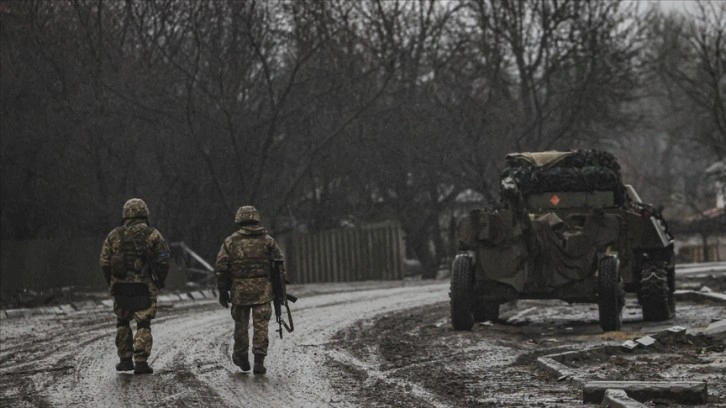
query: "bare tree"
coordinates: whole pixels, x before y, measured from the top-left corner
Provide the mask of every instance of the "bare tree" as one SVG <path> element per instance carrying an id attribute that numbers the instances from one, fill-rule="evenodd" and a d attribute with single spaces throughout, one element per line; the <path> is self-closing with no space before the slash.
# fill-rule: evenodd
<path id="1" fill-rule="evenodd" d="M 654 24 L 654 31 L 663 41 L 655 56 L 657 67 L 663 78 L 678 88 L 672 92 L 681 92 L 696 109 L 689 109 L 693 122 L 698 124 L 693 138 L 700 143 L 709 147 L 720 160 L 726 157 L 726 26 L 726 3 L 698 1 L 698 10 L 695 15 L 686 17 L 674 15 L 660 17 Z"/>

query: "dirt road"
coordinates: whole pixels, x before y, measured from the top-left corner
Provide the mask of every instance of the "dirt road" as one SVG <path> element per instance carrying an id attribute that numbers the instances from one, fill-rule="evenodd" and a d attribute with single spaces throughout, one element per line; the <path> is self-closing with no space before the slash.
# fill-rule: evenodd
<path id="1" fill-rule="evenodd" d="M 117 361 L 114 344 L 115 322 L 110 312 L 75 313 L 64 316 L 40 316 L 2 321 L 0 328 L 0 405 L 7 406 L 247 406 L 297 407 L 348 406 L 346 399 L 330 388 L 324 378 L 327 343 L 333 334 L 361 319 L 367 319 L 381 313 L 441 302 L 447 300 L 447 283 L 419 284 L 411 286 L 337 293 L 301 298 L 294 307 L 296 330 L 281 341 L 272 330 L 267 376 L 257 376 L 242 372 L 229 361 L 233 324 L 228 310 L 222 309 L 215 301 L 204 301 L 161 310 L 153 323 L 154 347 L 150 361 L 156 372 L 149 377 L 115 373 L 114 366 Z"/>
<path id="2" fill-rule="evenodd" d="M 722 304 L 679 302 L 677 319 L 660 323 L 644 323 L 634 299 L 629 298 L 624 313 L 624 330 L 603 334 L 598 326 L 596 305 L 570 305 L 555 301 L 521 301 L 516 308 L 504 308 L 499 322 L 476 325 L 472 331 L 458 332 L 450 328 L 448 301 L 448 282 L 428 283 L 412 282 L 337 288 L 348 292 L 323 294 L 301 293 L 301 299 L 294 307 L 296 330 L 280 341 L 272 326 L 267 375 L 259 376 L 241 372 L 230 360 L 233 320 L 214 300 L 185 302 L 162 308 L 153 324 L 154 346 L 150 362 L 156 371 L 149 377 L 115 372 L 114 319 L 109 310 L 38 316 L 4 320 L 0 326 L 0 406 L 174 406 L 309 407 L 386 406 L 444 407 L 509 406 L 580 406 L 581 396 L 577 388 L 546 375 L 534 362 L 538 356 L 605 343 L 614 344 L 671 326 L 704 327 L 713 319 L 726 317 L 726 311 Z M 698 376 L 711 382 L 712 406 L 726 406 L 726 356 L 720 344 L 701 343 L 667 350 L 673 356 L 684 356 L 681 362 L 669 357 L 665 361 L 649 356 L 644 360 L 604 356 L 617 363 L 615 367 L 592 361 L 593 375 L 610 374 L 638 379 L 637 375 Z M 714 290 L 722 291 L 726 282 L 721 278 L 709 281 Z"/>

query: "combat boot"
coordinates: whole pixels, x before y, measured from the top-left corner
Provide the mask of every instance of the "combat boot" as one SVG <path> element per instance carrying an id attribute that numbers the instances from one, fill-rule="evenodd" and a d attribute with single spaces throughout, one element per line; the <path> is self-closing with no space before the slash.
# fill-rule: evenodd
<path id="1" fill-rule="evenodd" d="M 129 371 L 134 370 L 134 366 L 133 362 L 131 358 L 122 358 L 120 362 L 116 364 L 116 371 Z"/>
<path id="2" fill-rule="evenodd" d="M 251 367 L 247 353 L 243 354 L 245 355 L 241 355 L 233 354 L 232 359 L 234 364 L 240 367 L 242 371 L 249 371 Z"/>
<path id="3" fill-rule="evenodd" d="M 258 354 L 254 355 L 254 364 L 253 373 L 256 374 L 265 374 L 267 370 L 266 369 L 263 363 L 264 363 L 265 356 L 263 355 L 256 355 Z"/>
<path id="4" fill-rule="evenodd" d="M 134 370 L 134 374 L 151 374 L 153 373 L 153 369 L 149 366 L 147 362 L 137 362 L 135 365 Z"/>

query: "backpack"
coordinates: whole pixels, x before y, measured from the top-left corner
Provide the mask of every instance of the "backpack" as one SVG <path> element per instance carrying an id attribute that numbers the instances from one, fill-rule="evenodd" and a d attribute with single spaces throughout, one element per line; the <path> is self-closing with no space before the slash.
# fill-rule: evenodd
<path id="1" fill-rule="evenodd" d="M 143 269 L 143 263 L 140 256 L 144 251 L 148 251 L 147 242 L 149 236 L 153 230 L 151 227 L 147 226 L 133 233 L 129 231 L 127 227 L 123 226 L 118 229 L 120 237 L 119 252 L 113 256 L 111 261 L 112 275 L 119 279 L 125 279 L 129 272 L 140 274 Z"/>

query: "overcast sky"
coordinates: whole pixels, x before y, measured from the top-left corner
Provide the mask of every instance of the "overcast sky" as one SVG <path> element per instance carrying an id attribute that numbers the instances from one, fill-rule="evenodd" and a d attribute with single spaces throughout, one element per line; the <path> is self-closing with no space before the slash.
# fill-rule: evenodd
<path id="1" fill-rule="evenodd" d="M 693 12 L 698 8 L 695 2 L 691 0 L 635 0 L 637 1 L 646 2 L 650 3 L 657 2 L 663 9 L 668 11 L 673 10 L 683 11 L 685 10 Z"/>

